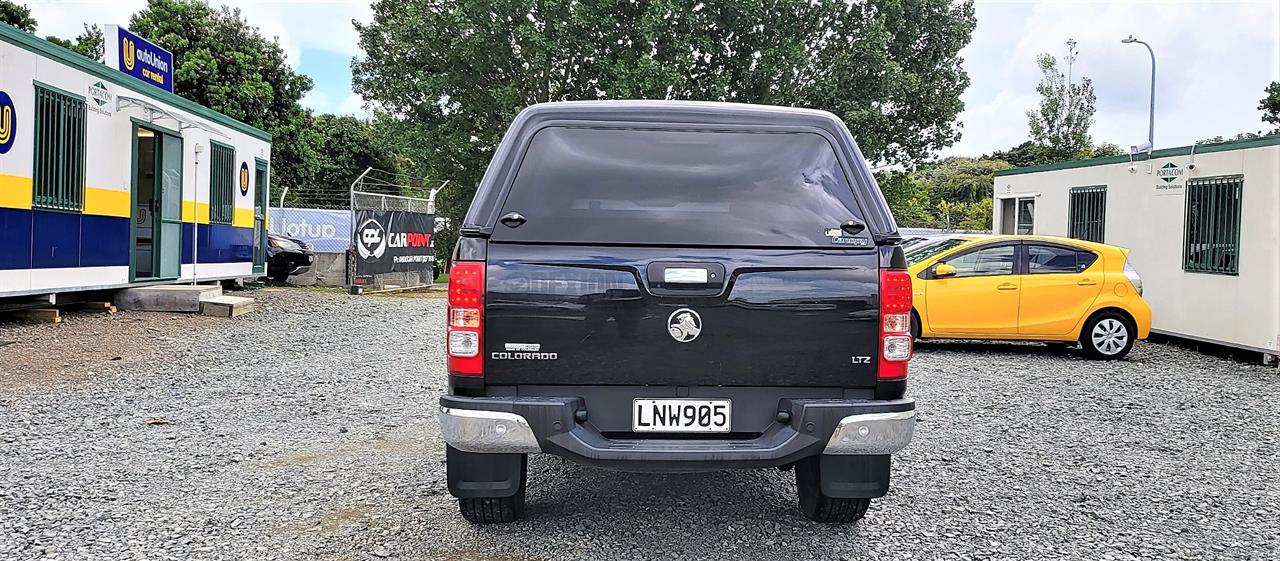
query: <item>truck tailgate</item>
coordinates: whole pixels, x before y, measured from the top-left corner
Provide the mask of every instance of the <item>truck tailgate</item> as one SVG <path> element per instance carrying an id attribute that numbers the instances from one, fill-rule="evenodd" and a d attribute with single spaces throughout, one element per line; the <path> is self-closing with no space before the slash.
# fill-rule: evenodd
<path id="1" fill-rule="evenodd" d="M 875 249 L 734 249 L 731 253 L 713 248 L 667 248 L 489 243 L 485 313 L 485 376 L 487 385 L 555 384 L 780 386 L 865 388 L 876 386 L 878 263 Z M 670 268 L 666 281 L 699 269 L 710 272 L 706 283 L 695 288 L 664 281 L 663 273 Z"/>

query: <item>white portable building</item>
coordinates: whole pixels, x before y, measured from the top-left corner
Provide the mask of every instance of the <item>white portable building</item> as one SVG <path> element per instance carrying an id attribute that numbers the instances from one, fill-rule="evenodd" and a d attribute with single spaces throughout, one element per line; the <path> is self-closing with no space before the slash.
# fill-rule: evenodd
<path id="1" fill-rule="evenodd" d="M 269 194 L 270 134 L 173 94 L 158 86 L 0 23 L 0 298 L 192 280 L 212 280 L 261 276 L 264 266 L 266 204 Z M 133 58 L 136 41 L 128 36 L 123 47 L 131 70 L 156 61 Z M 142 72 L 153 83 L 172 77 Z"/>

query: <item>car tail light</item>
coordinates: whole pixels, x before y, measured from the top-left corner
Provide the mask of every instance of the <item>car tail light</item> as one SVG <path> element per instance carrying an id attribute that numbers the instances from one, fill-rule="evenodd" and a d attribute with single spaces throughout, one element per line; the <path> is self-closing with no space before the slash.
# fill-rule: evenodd
<path id="1" fill-rule="evenodd" d="M 448 293 L 448 306 L 447 349 L 449 374 L 460 376 L 483 376 L 483 316 L 485 285 L 485 263 L 472 261 L 454 262 L 450 270 Z"/>
<path id="2" fill-rule="evenodd" d="M 912 355 L 912 338 L 910 334 L 910 316 L 912 308 L 912 284 L 910 275 L 903 269 L 882 269 L 880 273 L 880 356 L 878 376 L 882 380 L 896 380 L 906 378 L 908 370 L 908 363 Z"/>

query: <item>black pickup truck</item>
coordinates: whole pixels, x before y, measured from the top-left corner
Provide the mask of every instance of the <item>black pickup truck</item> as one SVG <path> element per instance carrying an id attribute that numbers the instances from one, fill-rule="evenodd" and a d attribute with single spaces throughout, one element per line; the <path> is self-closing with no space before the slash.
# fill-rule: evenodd
<path id="1" fill-rule="evenodd" d="M 697 472 L 736 468 L 794 468 L 802 512 L 821 522 L 856 522 L 889 487 L 890 455 L 909 444 L 915 424 L 914 401 L 903 398 L 912 346 L 910 335 L 911 283 L 893 218 L 850 132 L 834 114 L 815 110 L 719 103 L 618 101 L 549 103 L 520 112 L 496 151 L 463 224 L 450 272 L 447 345 L 449 393 L 441 398 L 440 426 L 446 443 L 448 486 L 465 518 L 474 523 L 512 522 L 523 514 L 528 453 L 551 453 L 582 464 L 640 472 Z"/>

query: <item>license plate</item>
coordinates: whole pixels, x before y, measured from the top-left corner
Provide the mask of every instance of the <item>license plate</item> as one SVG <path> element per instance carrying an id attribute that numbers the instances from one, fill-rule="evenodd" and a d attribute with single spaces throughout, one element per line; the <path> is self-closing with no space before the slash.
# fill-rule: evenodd
<path id="1" fill-rule="evenodd" d="M 731 431 L 731 400 L 721 400 L 673 399 L 634 399 L 632 408 L 633 418 L 633 432 L 699 432 L 726 433 Z"/>

